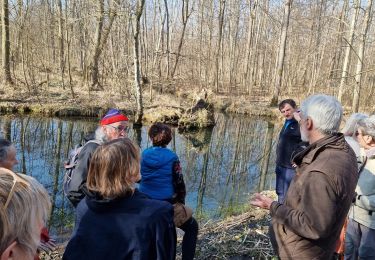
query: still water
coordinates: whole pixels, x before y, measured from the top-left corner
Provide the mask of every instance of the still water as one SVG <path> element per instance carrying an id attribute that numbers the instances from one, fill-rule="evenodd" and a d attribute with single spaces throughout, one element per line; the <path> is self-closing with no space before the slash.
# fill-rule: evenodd
<path id="1" fill-rule="evenodd" d="M 212 219 L 219 219 L 231 214 L 240 212 L 246 209 L 249 195 L 255 192 L 274 188 L 275 149 L 278 131 L 273 124 L 265 119 L 221 114 L 216 114 L 216 126 L 212 129 L 208 129 L 192 133 L 180 133 L 173 128 L 174 136 L 168 147 L 176 152 L 180 159 L 188 193 L 186 200 L 187 205 L 193 208 L 198 219 L 205 221 Z M 81 142 L 84 136 L 95 130 L 98 122 L 94 119 L 69 119 L 26 117 L 8 117 L 2 116 L 0 119 L 1 135 L 10 140 L 16 145 L 18 163 L 15 170 L 32 176 L 39 180 L 48 190 L 52 200 L 52 212 L 49 224 L 50 232 L 61 241 L 68 240 L 74 221 L 74 211 L 62 191 L 62 183 L 64 172 L 63 164 L 66 159 L 70 149 Z M 128 137 L 140 145 L 142 151 L 152 145 L 147 137 L 148 125 L 138 131 L 131 129 Z"/>

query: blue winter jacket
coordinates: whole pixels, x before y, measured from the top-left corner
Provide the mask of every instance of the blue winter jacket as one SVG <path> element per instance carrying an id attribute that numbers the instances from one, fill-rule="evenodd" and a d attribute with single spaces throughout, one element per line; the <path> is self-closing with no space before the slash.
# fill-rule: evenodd
<path id="1" fill-rule="evenodd" d="M 81 201 L 78 205 L 76 219 L 75 230 L 63 256 L 63 260 L 100 259 L 122 260 L 126 259 L 137 260 L 146 260 L 153 259 L 164 260 L 175 259 L 176 239 L 175 227 L 173 221 L 173 206 L 167 202 L 149 199 L 146 195 L 141 193 L 136 190 L 132 196 L 106 200 L 91 194 L 86 194 L 86 198 Z"/>
<path id="2" fill-rule="evenodd" d="M 141 175 L 142 177 L 139 188 L 140 191 L 146 194 L 153 199 L 164 200 L 169 200 L 173 198 L 174 190 L 172 180 L 172 173 L 173 163 L 178 160 L 178 156 L 174 152 L 167 148 L 153 146 L 143 151 L 142 155 L 141 164 Z"/>

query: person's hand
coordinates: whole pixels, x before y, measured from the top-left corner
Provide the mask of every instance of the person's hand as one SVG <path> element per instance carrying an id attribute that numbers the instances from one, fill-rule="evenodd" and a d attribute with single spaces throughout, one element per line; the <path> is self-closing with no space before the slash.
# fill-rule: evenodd
<path id="1" fill-rule="evenodd" d="M 297 110 L 297 111 L 293 113 L 293 115 L 296 121 L 299 123 L 301 119 L 300 112 L 300 110 Z"/>
<path id="2" fill-rule="evenodd" d="M 268 197 L 258 193 L 256 193 L 253 198 L 250 202 L 251 205 L 266 209 L 268 209 L 269 210 L 271 205 L 273 201 L 272 199 Z"/>

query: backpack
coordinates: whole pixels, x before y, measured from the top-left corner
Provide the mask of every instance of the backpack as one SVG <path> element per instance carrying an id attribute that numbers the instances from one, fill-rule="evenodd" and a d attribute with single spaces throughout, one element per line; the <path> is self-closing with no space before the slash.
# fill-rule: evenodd
<path id="1" fill-rule="evenodd" d="M 68 159 L 64 164 L 65 172 L 63 182 L 63 190 L 65 195 L 68 196 L 69 190 L 69 186 L 71 182 L 72 178 L 72 176 L 74 173 L 74 169 L 76 168 L 78 161 L 78 157 L 82 149 L 89 143 L 95 143 L 99 145 L 101 144 L 101 142 L 97 140 L 93 139 L 88 141 L 83 145 L 79 144 L 77 145 L 69 152 Z"/>

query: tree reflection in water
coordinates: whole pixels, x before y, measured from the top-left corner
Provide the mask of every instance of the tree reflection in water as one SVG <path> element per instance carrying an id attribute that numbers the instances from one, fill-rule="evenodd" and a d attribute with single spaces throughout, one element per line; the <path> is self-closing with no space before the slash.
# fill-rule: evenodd
<path id="1" fill-rule="evenodd" d="M 272 188 L 274 179 L 273 175 L 275 162 L 274 153 L 276 137 L 273 123 L 268 122 L 263 119 L 240 116 L 230 116 L 218 113 L 216 117 L 216 126 L 211 129 L 206 129 L 195 132 L 181 133 L 173 129 L 174 136 L 170 146 L 180 157 L 187 187 L 187 204 L 195 209 L 196 216 L 201 219 L 220 218 L 243 210 L 248 203 L 248 196 L 255 191 Z M 51 218 L 49 224 L 52 234 L 56 235 L 60 241 L 68 240 L 74 221 L 74 211 L 69 202 L 64 196 L 62 190 L 62 182 L 64 173 L 63 164 L 70 150 L 77 144 L 81 143 L 86 135 L 95 130 L 98 120 L 90 119 L 67 119 L 24 117 L 13 117 L 1 116 L 0 121 L 1 136 L 9 139 L 16 145 L 18 162 L 16 170 L 33 176 L 43 183 L 50 193 L 53 204 Z M 147 136 L 148 126 L 135 130 L 131 128 L 129 137 L 141 146 L 142 151 L 151 145 Z"/>

